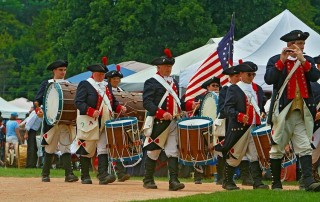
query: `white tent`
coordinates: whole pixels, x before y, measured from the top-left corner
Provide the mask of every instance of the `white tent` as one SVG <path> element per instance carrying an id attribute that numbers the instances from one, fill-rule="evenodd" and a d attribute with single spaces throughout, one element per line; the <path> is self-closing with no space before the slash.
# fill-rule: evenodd
<path id="1" fill-rule="evenodd" d="M 215 42 L 216 39 L 210 39 L 205 45 L 201 47 L 177 57 L 175 57 L 175 63 L 172 69 L 172 75 L 175 76 L 179 76 L 181 72 L 191 65 L 204 60 L 216 49 L 217 45 Z M 143 89 L 143 85 L 145 81 L 153 76 L 156 72 L 156 68 L 157 67 L 153 66 L 134 74 L 124 78 L 121 81 L 120 87 L 127 91 L 142 91 Z"/>
<path id="2" fill-rule="evenodd" d="M 32 106 L 33 108 L 33 104 L 31 100 L 30 102 L 28 99 L 21 97 L 19 98 L 17 98 L 13 100 L 9 101 L 7 101 L 11 104 L 23 109 L 25 109 L 29 111 Z"/>
<path id="3" fill-rule="evenodd" d="M 266 69 L 266 65 L 270 57 L 280 53 L 285 46 L 286 48 L 286 43 L 280 40 L 280 37 L 289 32 L 293 30 L 301 30 L 305 32 L 309 32 L 310 36 L 306 41 L 304 52 L 308 55 L 313 57 L 319 55 L 320 51 L 319 46 L 320 39 L 320 35 L 305 24 L 295 16 L 288 10 L 286 10 L 281 13 L 266 23 L 244 37 L 235 43 L 234 54 L 234 64 L 240 59 L 244 61 L 251 61 L 257 64 L 259 69 L 258 68 L 257 75 L 254 81 L 263 87 L 264 90 L 272 91 L 272 86 L 265 84 L 264 80 L 264 76 Z"/>
<path id="4" fill-rule="evenodd" d="M 21 119 L 25 118 L 25 115 L 28 113 L 29 109 L 26 109 L 20 108 L 12 104 L 11 104 L 2 98 L 0 96 L 0 109 L 3 118 L 10 118 L 11 114 L 11 113 L 16 112 L 19 114 L 18 118 Z"/>

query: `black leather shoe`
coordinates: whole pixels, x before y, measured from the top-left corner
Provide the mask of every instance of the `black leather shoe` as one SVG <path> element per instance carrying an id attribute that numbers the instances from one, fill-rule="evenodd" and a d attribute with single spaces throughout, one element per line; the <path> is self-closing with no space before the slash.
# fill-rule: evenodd
<path id="1" fill-rule="evenodd" d="M 114 175 L 107 175 L 107 176 L 101 179 L 100 177 L 99 182 L 100 185 L 105 185 L 113 182 L 117 179 L 116 178 Z"/>
<path id="2" fill-rule="evenodd" d="M 154 181 L 150 181 L 148 182 L 144 182 L 143 187 L 147 189 L 157 189 L 157 186 Z"/>
<path id="3" fill-rule="evenodd" d="M 81 183 L 84 184 L 92 184 L 92 182 L 91 178 L 85 178 L 81 180 Z"/>
<path id="4" fill-rule="evenodd" d="M 50 182 L 50 177 L 48 176 L 42 176 L 42 182 Z"/>
<path id="5" fill-rule="evenodd" d="M 123 182 L 130 179 L 131 176 L 129 174 L 125 174 L 121 176 L 118 176 L 118 182 Z"/>
<path id="6" fill-rule="evenodd" d="M 307 191 L 314 192 L 319 192 L 320 190 L 320 183 L 316 182 L 318 183 L 313 183 L 304 189 Z"/>
<path id="7" fill-rule="evenodd" d="M 226 183 L 221 187 L 227 190 L 239 190 L 240 188 L 235 185 L 237 184 L 233 183 Z"/>
<path id="8" fill-rule="evenodd" d="M 176 191 L 184 188 L 186 186 L 184 184 L 179 182 L 173 181 L 174 182 L 170 182 L 169 185 L 169 191 Z"/>
<path id="9" fill-rule="evenodd" d="M 196 184 L 202 184 L 202 181 L 201 180 L 197 180 L 193 182 Z"/>
<path id="10" fill-rule="evenodd" d="M 79 178 L 73 174 L 70 174 L 65 177 L 65 182 L 75 182 L 79 180 Z"/>
<path id="11" fill-rule="evenodd" d="M 253 186 L 254 184 L 253 180 L 249 179 L 243 179 L 242 184 L 242 185 L 247 186 Z"/>

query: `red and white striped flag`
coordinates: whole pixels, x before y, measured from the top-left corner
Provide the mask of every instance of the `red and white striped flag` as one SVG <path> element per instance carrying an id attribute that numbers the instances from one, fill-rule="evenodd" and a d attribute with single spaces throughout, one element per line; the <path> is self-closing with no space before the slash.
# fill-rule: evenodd
<path id="1" fill-rule="evenodd" d="M 233 56 L 234 29 L 234 14 L 232 17 L 230 29 L 229 31 L 223 38 L 219 43 L 217 47 L 217 50 L 212 53 L 202 64 L 198 69 L 195 74 L 191 79 L 187 87 L 185 98 L 186 101 L 192 99 L 206 91 L 205 89 L 201 88 L 202 83 L 206 82 L 208 80 L 213 77 L 218 77 L 222 86 L 228 82 L 228 76 L 222 74 L 222 71 L 226 68 L 232 66 Z"/>

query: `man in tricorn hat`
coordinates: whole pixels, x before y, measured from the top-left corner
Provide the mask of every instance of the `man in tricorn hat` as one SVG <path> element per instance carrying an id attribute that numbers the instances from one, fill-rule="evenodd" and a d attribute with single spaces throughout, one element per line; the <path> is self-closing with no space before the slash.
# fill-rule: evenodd
<path id="1" fill-rule="evenodd" d="M 253 125 L 260 125 L 261 123 L 260 116 L 263 116 L 264 110 L 262 101 L 263 99 L 263 91 L 261 87 L 253 82 L 256 72 L 258 68 L 256 64 L 248 61 L 238 65 L 234 69 L 235 71 L 240 72 L 241 81 L 230 86 L 225 99 L 224 110 L 225 113 L 228 118 L 227 134 L 220 150 L 226 159 L 224 174 L 225 178 L 222 187 L 227 190 L 234 190 L 239 189 L 233 181 L 233 176 L 235 169 L 240 163 L 245 155 L 247 156 L 250 162 L 251 173 L 253 178 L 253 189 L 268 189 L 270 188 L 262 183 L 262 172 L 258 160 L 258 156 L 251 133 L 251 129 Z"/>
<path id="2" fill-rule="evenodd" d="M 224 111 L 225 98 L 226 98 L 228 88 L 233 84 L 236 84 L 241 80 L 239 72 L 235 70 L 236 65 L 223 70 L 222 74 L 230 76 L 229 77 L 229 82 L 221 88 L 220 93 L 219 91 L 218 110 L 218 116 L 216 120 L 214 122 L 215 125 L 221 125 L 223 126 L 222 122 L 225 121 L 224 125 L 227 126 L 228 124 L 228 118 Z M 240 174 L 242 181 L 242 185 L 248 186 L 252 186 L 253 184 L 252 178 L 251 176 L 248 158 L 244 156 L 240 164 L 239 163 Z M 221 152 L 216 151 L 218 163 L 217 164 L 217 175 L 218 173 L 217 185 L 222 185 L 224 179 L 223 175 L 225 166 L 225 160 Z M 225 136 L 220 134 L 217 134 L 215 130 L 214 135 L 215 136 L 217 136 L 216 144 L 217 144 L 224 141 Z M 225 127 L 224 130 L 226 133 L 227 128 Z M 241 65 L 242 61 L 241 62 L 239 61 Z"/>
<path id="3" fill-rule="evenodd" d="M 312 176 L 312 149 L 310 143 L 313 131 L 316 106 L 310 83 L 318 80 L 320 75 L 319 71 L 315 67 L 313 58 L 303 54 L 306 39 L 309 37 L 309 33 L 298 30 L 294 30 L 279 38 L 283 41 L 287 43 L 287 47 L 283 48 L 281 53 L 270 58 L 267 65 L 264 78 L 266 83 L 273 86 L 273 95 L 271 101 L 271 109 L 269 113 L 269 117 L 268 122 L 272 124 L 272 145 L 270 155 L 271 170 L 273 179 L 272 184 L 272 189 L 282 189 L 282 185 L 280 177 L 281 169 L 281 163 L 284 152 L 284 148 L 291 140 L 295 153 L 299 155 L 300 163 L 306 191 L 320 191 L 320 183 L 316 183 Z M 282 86 L 285 87 L 280 98 L 277 94 Z M 273 106 L 275 103 L 279 103 L 276 110 Z M 289 72 L 293 72 L 290 78 L 288 78 Z M 285 79 L 289 79 L 287 83 L 284 83 Z M 277 96 L 280 100 L 275 100 Z M 291 70 L 297 68 L 294 72 Z"/>
<path id="4" fill-rule="evenodd" d="M 73 174 L 71 163 L 71 153 L 69 145 L 63 145 L 59 143 L 59 140 L 64 140 L 69 141 L 70 135 L 75 134 L 75 130 L 73 126 L 62 124 L 52 126 L 48 125 L 46 121 L 43 121 L 43 132 L 42 145 L 44 145 L 44 164 L 42 170 L 42 182 L 50 182 L 50 169 L 52 165 L 52 160 L 58 144 L 59 144 L 59 149 L 62 154 L 60 158 L 63 164 L 65 171 L 65 182 L 73 182 L 78 181 L 78 177 Z M 63 60 L 57 60 L 49 65 L 46 69 L 53 72 L 53 78 L 42 82 L 39 90 L 37 93 L 34 101 L 35 105 L 35 110 L 39 117 L 44 115 L 40 107 L 43 103 L 46 88 L 49 83 L 56 82 L 69 82 L 65 78 L 68 62 Z M 63 130 L 65 132 L 59 132 Z"/>
<path id="5" fill-rule="evenodd" d="M 143 187 L 147 189 L 157 189 L 154 179 L 154 174 L 157 160 L 162 150 L 163 150 L 168 158 L 169 179 L 169 190 L 176 191 L 184 188 L 186 186 L 178 180 L 178 156 L 179 154 L 177 144 L 178 146 L 177 137 L 177 125 L 176 121 L 181 111 L 181 102 L 178 96 L 179 87 L 177 82 L 170 76 L 175 59 L 173 58 L 170 50 L 165 48 L 165 56 L 157 58 L 152 61 L 152 65 L 157 66 L 157 73 L 151 78 L 144 83 L 143 100 L 143 106 L 148 111 L 150 120 L 152 115 L 154 118 L 153 125 L 147 120 L 144 127 L 144 133 L 146 137 L 144 147 L 147 152 L 147 156 L 145 162 L 145 175 L 143 181 Z M 147 134 L 146 130 L 146 126 L 152 130 Z"/>
<path id="6" fill-rule="evenodd" d="M 95 64 L 87 67 L 88 70 L 92 72 L 92 76 L 86 80 L 80 82 L 77 89 L 75 101 L 75 104 L 78 110 L 77 123 L 77 143 L 78 147 L 76 153 L 80 155 L 81 171 L 81 180 L 82 184 L 93 184 L 89 172 L 90 158 L 94 156 L 94 155 L 97 150 L 98 162 L 98 177 L 100 185 L 105 185 L 114 182 L 116 178 L 114 175 L 108 173 L 108 163 L 107 142 L 105 130 L 105 121 L 112 119 L 112 112 L 114 111 L 118 113 L 126 111 L 126 107 L 119 105 L 118 101 L 115 98 L 110 87 L 104 80 L 105 75 L 108 70 L 104 64 Z"/>

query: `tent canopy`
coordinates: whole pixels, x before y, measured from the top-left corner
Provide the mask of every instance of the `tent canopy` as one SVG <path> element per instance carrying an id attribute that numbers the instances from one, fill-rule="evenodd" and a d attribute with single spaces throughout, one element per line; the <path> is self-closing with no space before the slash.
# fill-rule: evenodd
<path id="1" fill-rule="evenodd" d="M 33 104 L 31 100 L 30 102 L 28 99 L 21 97 L 19 98 L 17 98 L 13 100 L 9 101 L 9 103 L 23 109 L 25 109 L 29 111 L 32 106 L 33 108 Z"/>
<path id="2" fill-rule="evenodd" d="M 186 53 L 180 56 L 176 57 L 175 58 L 175 64 L 173 65 L 172 72 L 171 76 L 179 76 L 181 72 L 191 65 L 203 60 L 205 60 L 215 49 L 217 45 L 214 41 L 216 40 L 214 39 L 210 39 L 205 45 L 201 47 Z M 151 67 L 136 73 L 121 80 L 120 87 L 127 91 L 142 91 L 143 89 L 144 82 L 155 74 L 157 70 L 155 66 L 151 66 Z"/>
<path id="3" fill-rule="evenodd" d="M 88 79 L 92 74 L 92 72 L 91 71 L 87 71 L 71 77 L 67 79 L 69 82 L 74 83 L 79 83 L 80 81 Z M 135 71 L 125 68 L 120 65 L 121 67 L 120 72 L 121 70 L 121 72 L 124 76 L 125 77 L 127 76 L 135 73 Z M 116 65 L 114 64 L 112 64 L 107 66 L 109 70 L 109 71 L 114 70 L 116 70 Z"/>
<path id="4" fill-rule="evenodd" d="M 26 114 L 28 113 L 29 109 L 26 109 L 20 108 L 12 104 L 11 104 L 2 98 L 0 96 L 0 109 L 3 118 L 10 118 L 11 114 L 11 113 L 16 112 L 18 113 L 18 118 L 21 119 L 25 118 Z"/>

